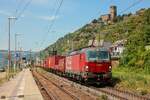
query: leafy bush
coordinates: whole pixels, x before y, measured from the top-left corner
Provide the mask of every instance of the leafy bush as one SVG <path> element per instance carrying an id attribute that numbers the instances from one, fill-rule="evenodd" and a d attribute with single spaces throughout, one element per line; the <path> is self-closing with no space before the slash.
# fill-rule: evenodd
<path id="1" fill-rule="evenodd" d="M 150 41 L 150 23 L 146 21 L 149 21 L 150 19 L 150 9 L 147 10 L 146 10 L 144 14 L 142 15 L 144 16 L 139 16 L 141 17 L 136 20 L 143 20 L 142 23 L 142 24 L 137 25 L 135 29 L 135 30 L 132 31 L 128 37 L 127 41 L 126 48 L 120 61 L 121 61 L 121 66 L 132 67 L 145 69 L 144 70 L 148 73 L 150 69 L 150 50 L 145 50 L 145 46 L 148 45 L 149 45 Z"/>

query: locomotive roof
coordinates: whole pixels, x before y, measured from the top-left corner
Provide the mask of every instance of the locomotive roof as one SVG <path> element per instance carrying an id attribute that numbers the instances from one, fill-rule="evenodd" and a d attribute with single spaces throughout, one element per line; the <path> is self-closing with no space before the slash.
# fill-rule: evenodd
<path id="1" fill-rule="evenodd" d="M 84 48 L 80 50 L 76 51 L 74 51 L 67 55 L 71 55 L 69 56 L 79 54 L 87 51 L 94 50 L 107 51 L 109 50 L 106 48 L 100 48 L 94 47 L 90 47 L 88 48 Z"/>

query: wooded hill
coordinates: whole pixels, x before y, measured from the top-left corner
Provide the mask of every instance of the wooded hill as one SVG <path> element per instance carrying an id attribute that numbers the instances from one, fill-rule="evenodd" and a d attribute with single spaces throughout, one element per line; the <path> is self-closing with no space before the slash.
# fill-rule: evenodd
<path id="1" fill-rule="evenodd" d="M 121 65 L 126 66 L 136 67 L 149 69 L 150 71 L 150 68 L 148 68 L 148 65 L 150 65 L 150 50 L 146 50 L 145 47 L 149 45 L 150 45 L 150 8 L 148 9 L 142 9 L 136 12 L 136 14 L 129 14 L 119 15 L 117 18 L 117 22 L 111 24 L 103 23 L 102 23 L 100 19 L 95 19 L 89 24 L 87 24 L 73 33 L 69 33 L 63 37 L 59 39 L 53 44 L 48 47 L 42 52 L 42 56 L 44 57 L 49 55 L 54 49 L 57 50 L 58 54 L 65 54 L 73 49 L 76 49 L 84 47 L 88 45 L 89 40 L 91 40 L 94 38 L 98 40 L 100 37 L 100 39 L 104 39 L 106 41 L 114 42 L 118 40 L 125 39 L 127 40 L 126 47 L 125 45 L 126 48 L 121 59 Z"/>

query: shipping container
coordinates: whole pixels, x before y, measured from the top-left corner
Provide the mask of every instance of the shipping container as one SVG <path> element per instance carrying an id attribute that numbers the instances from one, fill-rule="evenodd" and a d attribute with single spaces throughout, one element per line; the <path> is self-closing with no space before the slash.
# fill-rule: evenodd
<path id="1" fill-rule="evenodd" d="M 63 56 L 56 55 L 54 56 L 48 57 L 48 67 L 53 70 L 58 70 L 59 60 L 65 57 Z"/>
<path id="2" fill-rule="evenodd" d="M 65 71 L 65 65 L 66 61 L 64 56 L 63 59 L 62 57 L 59 61 L 58 67 L 58 71 L 62 72 L 63 74 Z"/>

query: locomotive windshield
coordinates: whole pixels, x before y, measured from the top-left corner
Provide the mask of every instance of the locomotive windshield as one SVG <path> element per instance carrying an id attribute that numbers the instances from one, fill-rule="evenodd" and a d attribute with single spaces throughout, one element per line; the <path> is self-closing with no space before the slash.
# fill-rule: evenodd
<path id="1" fill-rule="evenodd" d="M 92 50 L 94 51 L 87 51 L 87 57 L 88 61 L 98 61 L 105 60 L 109 60 L 110 56 L 109 58 L 109 52 L 107 51 L 98 51 L 94 50 L 96 51 Z"/>

